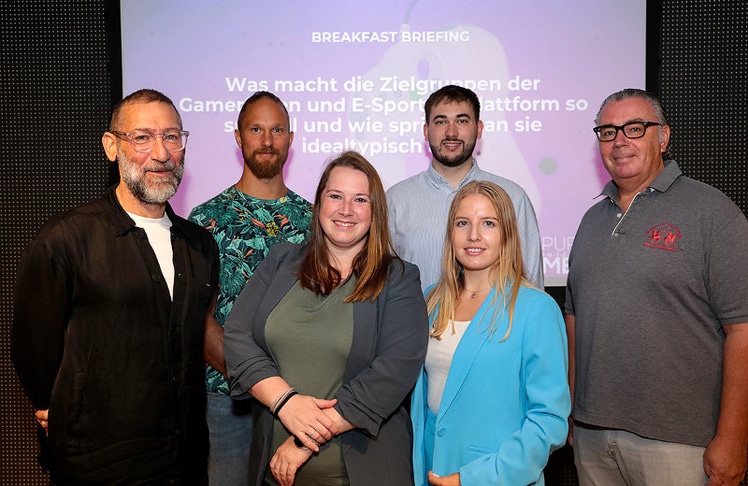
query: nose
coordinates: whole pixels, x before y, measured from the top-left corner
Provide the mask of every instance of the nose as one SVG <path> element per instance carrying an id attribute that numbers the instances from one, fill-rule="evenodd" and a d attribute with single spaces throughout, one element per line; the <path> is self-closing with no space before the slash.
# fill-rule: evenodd
<path id="1" fill-rule="evenodd" d="M 170 153 L 166 148 L 162 137 L 154 136 L 154 142 L 150 152 L 150 155 L 152 159 L 157 161 L 164 162 L 168 161 L 170 157 Z"/>
<path id="2" fill-rule="evenodd" d="M 457 130 L 457 125 L 454 123 L 447 123 L 445 135 L 452 137 L 453 136 L 457 136 L 458 131 Z"/>
<path id="3" fill-rule="evenodd" d="M 273 145 L 273 140 L 272 135 L 270 131 L 263 131 L 261 135 L 261 144 L 265 147 L 272 147 Z"/>
<path id="4" fill-rule="evenodd" d="M 614 146 L 618 146 L 627 145 L 629 140 L 625 135 L 623 131 L 623 129 L 619 129 L 618 131 L 617 129 L 616 135 L 613 141 Z"/>
<path id="5" fill-rule="evenodd" d="M 468 240 L 471 241 L 478 241 L 481 239 L 480 235 L 479 226 L 477 225 L 471 225 L 470 228 L 468 235 Z"/>
<path id="6" fill-rule="evenodd" d="M 348 199 L 343 199 L 340 206 L 339 211 L 341 215 L 348 215 L 352 214 L 352 201 Z"/>

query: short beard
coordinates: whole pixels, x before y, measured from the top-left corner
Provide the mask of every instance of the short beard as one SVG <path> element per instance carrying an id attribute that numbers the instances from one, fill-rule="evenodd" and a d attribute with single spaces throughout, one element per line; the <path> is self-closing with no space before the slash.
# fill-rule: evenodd
<path id="1" fill-rule="evenodd" d="M 258 162 L 257 154 L 266 153 L 268 152 L 256 151 L 244 159 L 245 164 L 257 179 L 271 179 L 281 174 L 286 160 L 281 161 L 279 152 L 273 150 L 273 152 L 278 158 L 276 162 L 271 164 L 266 164 Z"/>
<path id="2" fill-rule="evenodd" d="M 476 145 L 475 140 L 471 143 L 463 143 L 463 149 L 460 154 L 451 158 L 443 156 L 439 153 L 439 149 L 440 145 L 429 144 L 433 159 L 445 166 L 452 168 L 461 166 L 466 162 L 472 160 L 472 156 Z"/>
<path id="3" fill-rule="evenodd" d="M 149 165 L 139 166 L 127 158 L 120 150 L 118 156 L 123 181 L 133 195 L 139 200 L 145 203 L 160 205 L 164 204 L 175 195 L 184 174 L 184 163 L 177 164 L 171 160 L 166 163 L 157 163 L 157 166 Z M 160 178 L 156 183 L 148 184 L 146 172 L 155 169 L 160 171 L 167 170 L 171 170 L 171 175 L 165 178 Z"/>

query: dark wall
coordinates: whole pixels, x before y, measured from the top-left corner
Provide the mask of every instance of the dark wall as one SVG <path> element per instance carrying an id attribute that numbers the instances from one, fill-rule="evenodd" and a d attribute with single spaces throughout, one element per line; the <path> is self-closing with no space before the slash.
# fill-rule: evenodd
<path id="1" fill-rule="evenodd" d="M 34 412 L 19 385 L 9 358 L 9 338 L 12 315 L 12 288 L 18 259 L 23 248 L 49 216 L 103 194 L 111 173 L 99 139 L 106 128 L 113 101 L 121 95 L 118 55 L 118 35 L 116 31 L 117 1 L 32 0 L 24 2 L 1 1 L 2 39 L 0 62 L 0 227 L 0 480 L 3 485 L 41 485 L 47 482 L 35 460 L 36 452 Z M 655 7 L 650 15 L 660 27 L 654 32 L 655 52 L 649 63 L 648 87 L 660 93 L 673 125 L 672 152 L 687 174 L 720 188 L 748 214 L 746 167 L 747 59 L 748 3 L 744 1 L 672 0 L 659 7 L 659 2 L 649 2 Z M 552 456 L 546 480 L 549 485 L 573 485 L 576 481 L 569 451 L 566 447 Z M 614 38 L 617 55 L 625 55 L 625 44 Z M 562 289 L 551 289 L 555 295 L 562 295 Z"/>
<path id="2" fill-rule="evenodd" d="M 2 24 L 2 46 L 0 53 L 0 219 L 0 428 L 0 482 L 4 485 L 38 485 L 47 483 L 36 461 L 37 450 L 33 409 L 20 388 L 9 357 L 13 283 L 20 252 L 49 216 L 87 201 L 103 192 L 107 184 L 108 162 L 104 155 L 100 140 L 111 110 L 111 87 L 106 35 L 104 1 L 31 1 L 22 2 L 0 1 L 0 17 Z"/>
<path id="3" fill-rule="evenodd" d="M 748 180 L 746 170 L 748 139 L 748 1 L 689 1 L 663 1 L 661 32 L 661 65 L 659 71 L 660 95 L 672 126 L 670 150 L 685 174 L 723 190 L 748 216 Z"/>

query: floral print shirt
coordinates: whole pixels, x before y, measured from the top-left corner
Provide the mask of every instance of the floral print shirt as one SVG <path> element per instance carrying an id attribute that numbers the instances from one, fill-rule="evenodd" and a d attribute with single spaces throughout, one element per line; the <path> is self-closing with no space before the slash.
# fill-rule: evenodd
<path id="1" fill-rule="evenodd" d="M 220 271 L 218 292 L 214 316 L 219 324 L 223 326 L 235 300 L 272 245 L 280 242 L 303 243 L 308 238 L 312 215 L 312 206 L 308 201 L 291 191 L 279 199 L 269 200 L 254 198 L 231 186 L 215 197 L 193 209 L 188 219 L 209 230 L 218 244 L 220 257 Z M 222 374 L 210 366 L 206 366 L 206 377 L 207 391 L 229 395 L 229 386 Z"/>

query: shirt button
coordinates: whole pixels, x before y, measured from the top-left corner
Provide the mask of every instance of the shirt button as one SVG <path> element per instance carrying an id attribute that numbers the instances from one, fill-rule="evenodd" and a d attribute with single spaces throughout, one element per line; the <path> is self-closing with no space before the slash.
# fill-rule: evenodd
<path id="1" fill-rule="evenodd" d="M 620 212 L 616 214 L 616 217 L 620 219 L 622 216 L 622 212 L 621 214 Z"/>

